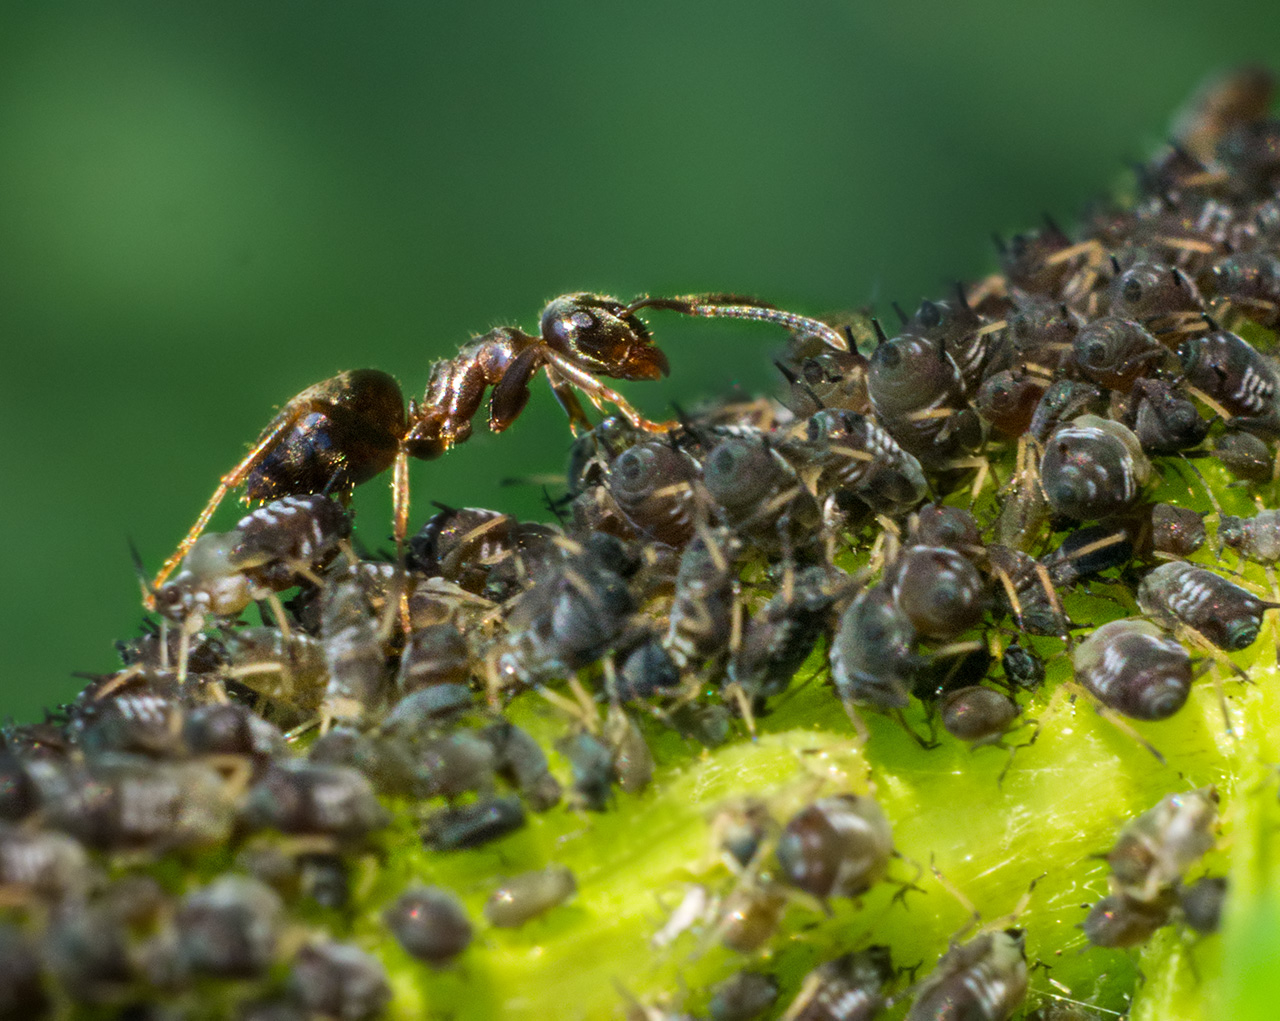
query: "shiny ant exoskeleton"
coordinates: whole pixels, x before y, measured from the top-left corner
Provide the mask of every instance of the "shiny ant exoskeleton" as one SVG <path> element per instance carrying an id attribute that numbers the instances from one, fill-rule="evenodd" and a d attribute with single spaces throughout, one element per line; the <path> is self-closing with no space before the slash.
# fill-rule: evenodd
<path id="1" fill-rule="evenodd" d="M 576 293 L 553 299 L 544 310 L 536 337 L 515 327 L 499 327 L 463 346 L 455 357 L 435 362 L 421 403 L 411 399 L 406 407 L 399 384 L 387 373 L 370 369 L 347 371 L 314 385 L 293 397 L 271 421 L 242 460 L 221 481 L 191 529 L 162 567 L 151 587 L 158 590 L 195 543 L 228 492 L 244 485 L 246 500 L 261 500 L 317 492 L 345 492 L 393 467 L 394 528 L 398 546 L 407 534 L 409 503 L 408 458 L 433 459 L 471 436 L 471 422 L 490 389 L 489 426 L 500 433 L 518 417 L 530 397 L 529 384 L 542 369 L 573 430 L 590 425 L 574 390 L 580 390 L 598 408 L 611 403 L 636 429 L 664 432 L 671 423 L 654 423 L 643 417 L 623 396 L 601 382 L 600 376 L 631 380 L 654 380 L 668 373 L 668 363 L 636 313 L 643 308 L 667 309 L 691 316 L 764 320 L 813 334 L 837 350 L 849 350 L 846 336 L 824 323 L 732 295 L 702 295 L 679 298 L 641 298 L 629 305 L 598 294 Z"/>

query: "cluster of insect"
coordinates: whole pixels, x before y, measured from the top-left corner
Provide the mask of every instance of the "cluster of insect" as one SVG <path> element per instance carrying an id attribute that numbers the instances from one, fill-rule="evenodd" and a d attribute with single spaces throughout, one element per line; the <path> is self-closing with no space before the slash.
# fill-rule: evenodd
<path id="1" fill-rule="evenodd" d="M 392 997 L 383 963 L 356 943 L 317 935 L 305 912 L 346 912 L 367 888 L 391 804 L 412 805 L 423 847 L 441 855 L 491 844 L 527 826 L 532 813 L 602 812 L 651 783 L 654 735 L 670 729 L 696 748 L 751 738 L 799 684 L 826 685 L 860 744 L 883 717 L 929 749 L 946 740 L 1016 750 L 1037 736 L 1022 710 L 1057 661 L 1073 676 L 1056 687 L 1128 728 L 1178 714 L 1202 673 L 1229 681 L 1232 654 L 1258 640 L 1274 591 L 1191 558 L 1208 538 L 1267 568 L 1280 559 L 1280 512 L 1223 514 L 1195 465 L 1214 459 L 1254 493 L 1280 478 L 1280 375 L 1265 348 L 1280 320 L 1280 122 L 1266 118 L 1270 79 L 1246 72 L 1206 94 L 1167 149 L 1137 170 L 1134 200 L 1093 210 L 1073 237 L 1052 223 L 1000 245 L 1000 272 L 884 325 L 859 314 L 819 321 L 732 294 L 619 301 L 581 292 L 552 300 L 536 334 L 500 327 L 435 366 L 420 404 L 382 371 L 347 371 L 292 398 L 220 485 L 188 535 L 144 591 L 156 618 L 120 648 L 124 664 L 42 724 L 8 727 L 0 757 L 0 1017 L 165 1004 L 196 1017 L 208 1001 L 241 1020 L 378 1017 Z M 742 955 L 762 954 L 779 939 L 788 899 L 855 900 L 889 877 L 894 837 L 873 793 L 816 791 L 785 821 L 762 799 L 738 799 L 717 812 L 713 841 L 734 882 L 722 895 L 697 885 L 653 936 L 662 949 L 692 929 Z M 882 946 L 855 947 L 814 969 L 785 1008 L 769 970 L 749 967 L 710 993 L 709 1017 L 741 1021 L 781 1009 L 790 1021 L 859 1021 L 909 999 L 909 1021 L 960 1017 L 1004 1021 L 1025 1004 L 1029 971 L 1022 929 L 985 927 L 911 979 Z M 553 524 L 524 523 L 497 511 L 443 506 L 411 534 L 408 464 L 466 441 L 487 392 L 490 428 L 502 431 L 519 416 L 541 371 L 577 433 Z M 1212 932 L 1225 889 L 1222 879 L 1182 880 L 1213 843 L 1216 794 L 1175 794 L 1130 824 L 1109 856 L 1112 890 L 1081 923 L 1097 946 L 1132 947 L 1167 923 Z M 654 380 L 668 369 L 640 313 L 757 320 L 786 330 L 782 395 L 649 422 L 601 379 Z M 479 923 L 446 888 L 413 884 L 378 903 L 382 923 L 408 955 L 438 969 L 463 959 Z M 520 927 L 572 899 L 578 882 L 554 861 L 496 885 L 482 911 L 488 928 Z M 391 470 L 395 555 L 360 555 L 347 502 L 353 488 Z M 540 740 L 506 713 L 516 696 L 545 698 L 560 733 Z M 207 530 L 220 501 L 238 488 L 259 506 L 226 532 Z M 183 887 L 137 867 L 156 858 L 209 870 Z M 1198 510 L 1151 498 L 1159 480 L 1180 480 Z M 636 1018 L 686 1018 L 679 1007 L 631 1003 Z M 593 426 L 577 395 L 614 414 Z M 810 659 L 827 667 L 795 680 Z"/>

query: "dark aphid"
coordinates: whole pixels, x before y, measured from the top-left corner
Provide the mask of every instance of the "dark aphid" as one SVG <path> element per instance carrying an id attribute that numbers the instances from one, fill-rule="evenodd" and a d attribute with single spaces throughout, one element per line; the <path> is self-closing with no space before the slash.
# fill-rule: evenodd
<path id="1" fill-rule="evenodd" d="M 302 897 L 323 908 L 336 911 L 347 907 L 351 899 L 351 872 L 342 855 L 326 853 L 300 855 L 297 860 L 298 864 L 300 893 Z"/>
<path id="2" fill-rule="evenodd" d="M 1076 678 L 1104 705 L 1134 719 L 1163 720 L 1177 712 L 1186 703 L 1192 681 L 1191 657 L 1180 643 L 1164 634 L 1153 624 L 1136 618 L 1105 623 L 1078 645 L 1071 655 Z"/>
<path id="3" fill-rule="evenodd" d="M 73 768 L 59 779 L 63 788 L 45 804 L 47 825 L 70 834 L 91 847 L 106 850 L 141 848 L 156 850 L 215 845 L 228 839 L 234 820 L 234 802 L 223 775 L 203 762 L 164 762 L 112 753 L 98 756 L 87 771 Z"/>
<path id="4" fill-rule="evenodd" d="M 823 408 L 851 411 L 864 414 L 871 408 L 866 389 L 867 359 L 858 352 L 837 351 L 829 347 L 812 356 L 803 358 L 799 363 L 797 373 L 779 364 L 790 385 L 782 403 L 799 419 L 806 418 Z"/>
<path id="5" fill-rule="evenodd" d="M 1126 948 L 1142 944 L 1158 929 L 1169 922 L 1170 907 L 1164 898 L 1149 903 L 1133 899 L 1123 894 L 1114 894 L 1103 898 L 1094 904 L 1081 926 L 1087 939 L 1095 946 L 1114 948 Z"/>
<path id="6" fill-rule="evenodd" d="M 272 965 L 281 933 L 284 910 L 279 896 L 269 887 L 255 879 L 227 873 L 187 895 L 180 904 L 176 914 L 177 950 L 181 968 L 187 973 L 221 979 L 248 979 L 260 976 Z"/>
<path id="7" fill-rule="evenodd" d="M 1144 451 L 1155 454 L 1172 454 L 1198 446 L 1208 434 L 1211 422 L 1201 416 L 1196 405 L 1177 388 L 1166 381 L 1143 378 L 1135 381 L 1132 395 L 1138 398 L 1133 424 L 1133 429 Z"/>
<path id="8" fill-rule="evenodd" d="M 773 558 L 786 551 L 802 548 L 814 540 L 821 517 L 817 502 L 788 463 L 763 435 L 752 434 L 731 437 L 723 441 L 708 454 L 703 464 L 705 487 L 719 509 L 719 518 L 736 534 Z"/>
<path id="9" fill-rule="evenodd" d="M 735 888 L 726 898 L 721 908 L 717 928 L 722 943 L 730 949 L 742 953 L 753 953 L 761 949 L 775 935 L 788 902 L 787 898 L 776 885 L 769 883 L 744 883 Z"/>
<path id="10" fill-rule="evenodd" d="M 328 680 L 320 714 L 327 720 L 357 721 L 381 706 L 388 693 L 389 681 L 387 657 L 379 622 L 358 581 L 347 573 L 335 578 L 331 577 L 322 592 L 321 633 L 328 673 Z"/>
<path id="11" fill-rule="evenodd" d="M 324 643 L 308 634 L 294 630 L 287 637 L 276 627 L 244 627 L 226 632 L 223 638 L 227 659 L 222 676 L 269 701 L 310 716 L 317 713 L 322 703 L 328 680 Z"/>
<path id="12" fill-rule="evenodd" d="M 542 869 L 525 872 L 506 881 L 490 895 L 484 906 L 484 915 L 492 926 L 505 928 L 516 928 L 554 908 L 576 893 L 577 887 L 573 874 L 567 867 L 553 864 Z"/>
<path id="13" fill-rule="evenodd" d="M 241 812 L 241 821 L 253 829 L 271 828 L 290 835 L 308 834 L 331 837 L 341 841 L 357 841 L 388 824 L 389 816 L 379 802 L 368 778 L 353 768 L 298 760 L 284 760 L 274 762 L 249 792 Z"/>
<path id="14" fill-rule="evenodd" d="M 81 726 L 80 743 L 86 754 L 91 756 L 105 752 L 133 753 L 161 758 L 180 758 L 186 750 L 182 738 L 184 707 L 178 700 L 145 688 L 134 688 L 113 693 L 109 698 L 87 702 L 82 706 L 77 723 Z"/>
<path id="15" fill-rule="evenodd" d="M 914 518 L 911 535 L 915 543 L 924 546 L 939 546 L 954 550 L 968 556 L 972 556 L 980 552 L 983 547 L 978 523 L 972 512 L 963 508 L 937 504 L 929 504 L 919 509 Z"/>
<path id="16" fill-rule="evenodd" d="M 399 700 L 378 728 L 384 733 L 412 743 L 424 731 L 432 730 L 446 724 L 471 710 L 475 704 L 475 695 L 468 686 L 455 684 L 437 684 L 417 691 Z"/>
<path id="17" fill-rule="evenodd" d="M 736 559 L 741 543 L 730 534 L 704 532 L 693 539 L 681 554 L 664 646 L 682 671 L 727 651 L 734 605 L 738 591 Z"/>
<path id="18" fill-rule="evenodd" d="M 695 523 L 694 484 L 701 476 L 700 466 L 692 456 L 669 443 L 647 442 L 632 447 L 617 456 L 610 465 L 607 476 L 608 490 L 624 515 L 638 533 L 674 546 L 683 546 L 694 534 Z"/>
<path id="19" fill-rule="evenodd" d="M 915 651 L 917 633 L 909 618 L 897 605 L 888 586 L 876 585 L 859 593 L 841 617 L 832 640 L 829 653 L 832 682 L 847 709 L 859 704 L 885 711 L 904 708 L 908 703 L 913 677 L 921 662 Z"/>
<path id="20" fill-rule="evenodd" d="M 1053 510 L 1066 517 L 1081 521 L 1107 518 L 1126 511 L 1135 504 L 1151 474 L 1151 467 L 1136 436 L 1120 423 L 1086 414 L 1055 430 L 1049 438 L 1040 467 L 1043 490 Z"/>
<path id="21" fill-rule="evenodd" d="M 616 777 L 612 752 L 608 746 L 588 732 L 580 730 L 556 742 L 557 749 L 569 759 L 573 778 L 571 793 L 572 799 L 575 804 L 590 811 L 604 812 L 613 798 L 612 785 Z"/>
<path id="22" fill-rule="evenodd" d="M 846 510 L 851 501 L 869 507 L 875 512 L 898 516 L 917 506 L 925 497 L 928 487 L 920 462 L 871 418 L 851 412 L 824 410 L 816 413 L 808 421 L 806 442 L 790 445 L 787 450 L 803 477 L 810 479 L 820 496 L 833 496 Z"/>
<path id="23" fill-rule="evenodd" d="M 480 730 L 480 735 L 492 745 L 495 755 L 494 767 L 497 773 L 507 779 L 529 804 L 534 811 L 545 811 L 559 802 L 562 794 L 559 781 L 551 774 L 546 754 L 539 743 L 523 729 L 509 722 L 502 721 Z"/>
<path id="24" fill-rule="evenodd" d="M 1001 931 L 981 933 L 967 943 L 952 947 L 942 958 L 932 973 L 921 983 L 915 999 L 906 1017 L 906 1021 L 1006 1021 L 1024 1002 L 1027 990 L 1027 973 L 1024 932 L 1018 928 Z"/>
<path id="25" fill-rule="evenodd" d="M 1132 560 L 1134 549 L 1129 537 L 1123 530 L 1103 525 L 1079 527 L 1068 534 L 1057 549 L 1043 556 L 1041 562 L 1047 570 L 1051 584 L 1056 588 L 1069 587 L 1109 569 L 1122 568 Z"/>
<path id="26" fill-rule="evenodd" d="M 1042 230 L 1017 235 L 1006 244 L 999 243 L 1001 268 L 1010 283 L 1020 290 L 1033 294 L 1058 294 L 1068 279 L 1076 270 L 1076 258 L 1056 258 L 1072 247 L 1071 240 L 1055 224 L 1049 223 Z"/>
<path id="27" fill-rule="evenodd" d="M 1228 880 L 1224 877 L 1211 877 L 1207 876 L 1187 885 L 1180 885 L 1177 890 L 1177 900 L 1183 919 L 1189 927 L 1202 934 L 1211 934 L 1219 930 L 1222 910 L 1228 888 Z"/>
<path id="28" fill-rule="evenodd" d="M 1112 871 L 1112 881 L 1118 891 L 1136 900 L 1151 903 L 1178 884 L 1187 870 L 1214 846 L 1213 828 L 1217 820 L 1218 795 L 1212 787 L 1166 795 L 1156 806 L 1140 815 L 1125 826 L 1107 859 Z"/>
<path id="29" fill-rule="evenodd" d="M 410 634 L 402 654 L 395 685 L 400 693 L 406 694 L 428 686 L 445 683 L 466 684 L 472 675 L 471 651 L 465 638 L 456 625 L 449 623 L 439 623 L 416 629 Z"/>
<path id="30" fill-rule="evenodd" d="M 1137 602 L 1143 612 L 1167 628 L 1184 625 L 1198 632 L 1219 648 L 1231 651 L 1247 648 L 1255 641 L 1261 629 L 1263 614 L 1271 605 L 1212 571 L 1183 561 L 1174 561 L 1157 567 L 1142 578 L 1137 591 Z"/>
<path id="31" fill-rule="evenodd" d="M 283 734 L 275 725 L 263 719 L 243 705 L 236 703 L 217 703 L 196 707 L 187 713 L 183 722 L 182 738 L 192 755 L 225 756 L 229 755 L 249 758 L 262 765 L 283 752 L 286 746 Z"/>
<path id="32" fill-rule="evenodd" d="M 1052 432 L 1064 423 L 1086 414 L 1104 410 L 1106 403 L 1102 391 L 1092 384 L 1077 380 L 1063 379 L 1052 383 L 1045 391 L 1034 412 L 1028 431 L 1040 443 L 1046 442 Z"/>
<path id="33" fill-rule="evenodd" d="M 1280 561 L 1280 510 L 1261 510 L 1256 515 L 1245 518 L 1226 515 L 1221 516 L 1218 531 L 1219 540 L 1227 546 L 1235 550 L 1245 559 L 1262 564 L 1274 564 Z"/>
<path id="34" fill-rule="evenodd" d="M 93 875 L 87 854 L 79 842 L 61 833 L 29 830 L 0 824 L 0 901 L 7 903 L 23 903 L 36 900 L 52 902 L 80 900 L 88 890 Z"/>
<path id="35" fill-rule="evenodd" d="M 784 878 L 792 885 L 823 900 L 833 897 L 858 897 L 884 878 L 893 849 L 892 834 L 888 822 L 876 802 L 867 797 L 845 794 L 820 799 L 798 813 L 789 821 L 779 839 L 776 854 Z"/>
<path id="36" fill-rule="evenodd" d="M 96 902 L 90 904 L 65 905 L 53 912 L 42 940 L 42 955 L 48 968 L 75 1002 L 93 1004 L 115 999 L 139 976 L 135 964 L 130 958 L 125 924 L 109 906 Z"/>
<path id="37" fill-rule="evenodd" d="M 1043 660 L 1020 644 L 1014 643 L 1006 648 L 1002 655 L 1002 668 L 1008 685 L 1027 690 L 1035 690 L 1045 681 L 1045 666 Z"/>
<path id="38" fill-rule="evenodd" d="M 1217 438 L 1213 455 L 1239 479 L 1256 482 L 1271 482 L 1275 468 L 1275 455 L 1265 440 L 1249 432 L 1226 432 Z"/>
<path id="39" fill-rule="evenodd" d="M 1110 316 L 1149 324 L 1157 332 L 1165 332 L 1167 327 L 1175 329 L 1187 321 L 1197 320 L 1204 309 L 1204 303 L 1193 281 L 1177 268 L 1158 263 L 1138 261 L 1114 279 L 1108 289 Z"/>
<path id="40" fill-rule="evenodd" d="M 740 646 L 733 653 L 727 669 L 729 683 L 738 684 L 753 702 L 758 704 L 786 689 L 797 671 L 827 631 L 838 593 L 832 573 L 822 567 L 810 567 L 797 572 L 789 592 L 784 588 L 769 600 L 745 625 Z"/>
<path id="41" fill-rule="evenodd" d="M 865 950 L 848 954 L 818 966 L 805 977 L 797 994 L 784 1016 L 784 1021 L 870 1021 L 885 1007 L 885 988 L 893 973 L 889 949 L 883 946 L 871 946 Z"/>
<path id="42" fill-rule="evenodd" d="M 306 1009 L 286 996 L 246 1001 L 241 1004 L 234 1021 L 311 1021 L 311 1016 Z"/>
<path id="43" fill-rule="evenodd" d="M 1014 701 L 1004 694 L 982 686 L 969 686 L 947 693 L 940 701 L 938 710 L 944 728 L 949 734 L 974 746 L 996 743 L 1000 740 L 1020 714 L 1020 709 Z"/>
<path id="44" fill-rule="evenodd" d="M 1060 636 L 1066 633 L 1067 623 L 1046 568 L 1027 553 L 999 544 L 991 544 L 987 549 L 990 566 L 998 583 L 996 590 L 1015 617 L 1021 629 L 1031 634 Z"/>
<path id="45" fill-rule="evenodd" d="M 1207 272 L 1207 286 L 1219 297 L 1229 301 L 1233 309 L 1268 328 L 1274 327 L 1280 317 L 1280 258 L 1266 249 L 1234 253 L 1214 263 Z"/>
<path id="46" fill-rule="evenodd" d="M 33 1021 L 44 1016 L 50 1004 L 42 976 L 40 959 L 18 926 L 5 922 L 0 924 L 0 1019 L 7 1021 Z"/>
<path id="47" fill-rule="evenodd" d="M 1086 379 L 1106 389 L 1127 392 L 1139 376 L 1147 372 L 1164 356 L 1166 349 L 1139 324 L 1130 320 L 1108 315 L 1094 320 L 1080 330 L 1073 343 L 1073 364 Z"/>
<path id="48" fill-rule="evenodd" d="M 772 976 L 759 972 L 744 970 L 736 973 L 714 987 L 707 1008 L 710 1021 L 756 1021 L 775 1003 L 778 995 L 778 984 Z"/>
<path id="49" fill-rule="evenodd" d="M 1202 545 L 1206 536 L 1203 517 L 1193 510 L 1168 503 L 1158 503 L 1152 506 L 1151 523 L 1151 541 L 1153 550 L 1179 557 L 1187 557 Z"/>
<path id="50" fill-rule="evenodd" d="M 1214 402 L 1215 410 L 1222 409 L 1233 425 L 1273 435 L 1280 430 L 1280 379 L 1273 368 L 1255 348 L 1235 333 L 1218 329 L 1205 335 L 1186 339 L 1179 349 L 1186 383 Z"/>
<path id="51" fill-rule="evenodd" d="M 1246 195 L 1267 196 L 1273 195 L 1280 180 L 1280 121 L 1269 118 L 1260 118 L 1236 123 L 1223 137 L 1216 147 L 1217 158 L 1229 169 L 1233 185 Z"/>
<path id="52" fill-rule="evenodd" d="M 443 736 L 422 741 L 415 750 L 418 796 L 424 798 L 441 797 L 452 800 L 468 792 L 488 793 L 492 791 L 497 761 L 494 746 L 476 731 L 460 729 Z"/>
<path id="53" fill-rule="evenodd" d="M 476 508 L 446 508 L 431 518 L 409 542 L 408 567 L 429 577 L 441 577 L 474 594 L 496 598 L 506 598 L 519 588 L 517 563 L 549 554 L 555 531 L 547 526 L 521 522 L 502 512 Z"/>
<path id="54" fill-rule="evenodd" d="M 672 692 L 680 683 L 680 670 L 670 654 L 657 638 L 647 638 L 628 652 L 618 668 L 615 695 L 619 701 L 626 702 L 649 699 L 655 696 Z"/>
<path id="55" fill-rule="evenodd" d="M 229 564 L 236 570 L 247 575 L 256 584 L 278 592 L 305 581 L 315 581 L 316 573 L 329 563 L 352 532 L 351 515 L 339 502 L 319 493 L 299 496 L 288 496 L 258 508 L 240 520 L 233 531 L 240 533 L 240 540 L 230 549 Z"/>
<path id="56" fill-rule="evenodd" d="M 979 622 L 986 606 L 986 586 L 983 578 L 971 561 L 959 553 L 945 547 L 913 546 L 906 549 L 890 570 L 892 598 L 920 635 L 945 640 L 956 637 Z"/>
<path id="57" fill-rule="evenodd" d="M 298 954 L 292 965 L 288 985 L 293 997 L 314 1015 L 350 1021 L 371 1021 L 381 1013 L 390 1001 L 392 995 L 385 970 L 377 958 L 348 943 L 326 942 L 307 945 Z"/>
<path id="58" fill-rule="evenodd" d="M 956 284 L 954 300 L 938 301 L 924 300 L 916 311 L 903 325 L 903 333 L 922 337 L 936 344 L 951 354 L 958 367 L 966 392 L 972 392 L 982 379 L 990 351 L 992 331 L 984 320 L 969 305 L 962 285 Z"/>
<path id="59" fill-rule="evenodd" d="M 1015 368 L 1024 368 L 1029 374 L 1039 376 L 1046 380 L 1056 374 L 1060 367 L 1070 360 L 1076 337 L 1087 320 L 1060 302 L 1043 299 L 1020 297 L 1008 318 L 1008 338 Z"/>
<path id="60" fill-rule="evenodd" d="M 474 848 L 507 835 L 523 826 L 526 819 L 524 809 L 518 797 L 508 796 L 488 799 L 441 810 L 428 817 L 421 834 L 424 843 L 428 848 L 441 851 Z"/>
<path id="61" fill-rule="evenodd" d="M 880 344 L 871 355 L 868 377 L 868 392 L 878 419 L 902 447 L 926 463 L 935 463 L 975 450 L 981 441 L 980 421 L 964 399 L 964 385 L 957 362 L 943 346 L 924 337 L 905 334 Z"/>
<path id="62" fill-rule="evenodd" d="M 1020 369 L 1008 369 L 991 375 L 984 380 L 975 394 L 973 405 L 978 415 L 1006 437 L 1016 438 L 1028 430 L 1037 406 L 1045 393 L 1046 383 L 1043 377 L 1029 374 Z"/>
<path id="63" fill-rule="evenodd" d="M 434 966 L 448 964 L 470 945 L 473 934 L 472 926 L 462 906 L 453 894 L 436 886 L 409 889 L 383 912 L 383 922 L 399 943 L 411 956 Z"/>

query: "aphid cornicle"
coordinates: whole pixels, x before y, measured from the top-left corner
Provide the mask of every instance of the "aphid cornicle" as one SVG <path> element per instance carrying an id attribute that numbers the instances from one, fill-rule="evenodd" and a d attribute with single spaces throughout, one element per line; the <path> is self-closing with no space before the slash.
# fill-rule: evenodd
<path id="1" fill-rule="evenodd" d="M 1149 721 L 1168 719 L 1186 703 L 1192 681 L 1191 657 L 1181 644 L 1163 633 L 1149 621 L 1126 619 L 1105 623 L 1078 645 L 1071 655 L 1076 678 L 1104 705 L 1132 718 Z"/>
<path id="2" fill-rule="evenodd" d="M 1192 629 L 1220 648 L 1231 651 L 1247 648 L 1256 640 L 1261 629 L 1263 613 L 1273 605 L 1258 598 L 1247 590 L 1208 569 L 1182 561 L 1175 561 L 1159 566 L 1144 576 L 1138 587 L 1137 602 L 1142 611 L 1167 628 L 1175 628 L 1181 625 Z"/>
<path id="3" fill-rule="evenodd" d="M 422 887 L 407 890 L 383 912 L 383 921 L 401 946 L 413 957 L 437 967 L 449 963 L 471 944 L 473 931 L 471 924 L 458 900 L 450 893 L 438 887 Z"/>
<path id="4" fill-rule="evenodd" d="M 1055 430 L 1049 437 L 1040 467 L 1041 483 L 1049 503 L 1058 514 L 1081 521 L 1107 518 L 1127 510 L 1135 504 L 1153 470 L 1136 436 L 1120 423 L 1086 414 Z"/>
<path id="5" fill-rule="evenodd" d="M 848 954 L 818 966 L 805 977 L 797 994 L 783 1017 L 783 1021 L 870 1021 L 886 1006 L 885 988 L 893 974 L 889 948 L 882 946 L 871 946 L 864 950 Z"/>
<path id="6" fill-rule="evenodd" d="M 1018 928 L 982 933 L 968 942 L 951 948 L 943 957 L 930 975 L 922 982 L 905 1021 L 949 1021 L 953 1019 L 969 1021 L 1006 1021 L 1022 1004 L 1026 996 L 1028 979 L 1024 932 Z"/>
<path id="7" fill-rule="evenodd" d="M 884 878 L 893 849 L 892 836 L 889 824 L 876 802 L 869 797 L 845 794 L 820 799 L 799 812 L 788 822 L 778 841 L 776 853 L 784 878 L 792 885 L 823 900 L 833 897 L 858 897 Z"/>

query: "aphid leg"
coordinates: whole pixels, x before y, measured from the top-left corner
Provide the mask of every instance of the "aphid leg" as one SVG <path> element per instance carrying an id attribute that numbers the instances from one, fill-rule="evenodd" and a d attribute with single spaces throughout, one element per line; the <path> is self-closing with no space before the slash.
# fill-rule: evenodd
<path id="1" fill-rule="evenodd" d="M 1166 759 L 1160 751 L 1133 728 L 1120 714 L 1101 703 L 1074 681 L 1064 681 L 1061 690 L 1070 691 L 1072 695 L 1082 696 L 1094 706 L 1096 712 L 1112 726 L 1144 748 L 1163 766 L 1167 764 Z"/>
<path id="2" fill-rule="evenodd" d="M 946 893 L 952 896 L 970 916 L 969 921 L 947 939 L 950 946 L 955 946 L 976 927 L 981 923 L 981 915 L 970 899 L 957 887 L 949 881 L 937 866 L 932 854 L 930 858 L 930 869 L 935 879 Z"/>
<path id="3" fill-rule="evenodd" d="M 751 740 L 755 741 L 757 737 L 756 725 L 751 700 L 741 685 L 735 682 L 728 685 L 723 689 L 723 694 L 729 698 L 736 706 L 746 726 Z"/>
<path id="4" fill-rule="evenodd" d="M 155 610 L 154 591 L 159 589 L 185 557 L 204 530 L 226 495 L 243 482 L 281 436 L 296 424 L 300 418 L 314 410 L 328 410 L 325 406 L 310 400 L 299 402 L 295 397 L 276 415 L 247 454 L 232 470 L 222 477 L 218 486 L 187 534 L 176 549 L 166 560 L 151 584 L 151 590 L 144 599 L 145 608 Z"/>
<path id="5" fill-rule="evenodd" d="M 1015 745 L 1007 745 L 1002 739 L 994 743 L 999 747 L 1005 748 L 1008 753 L 1007 759 L 997 778 L 997 786 L 1001 788 L 1004 779 L 1013 763 L 1017 751 L 1024 748 L 1028 748 L 1035 744 L 1041 732 L 1041 727 L 1038 719 L 1027 718 L 1022 721 L 1023 725 L 1033 725 L 1034 729 L 1030 739 L 1024 743 Z"/>
<path id="6" fill-rule="evenodd" d="M 927 891 L 917 884 L 925 871 L 924 865 L 895 849 L 891 853 L 892 857 L 899 859 L 915 868 L 915 875 L 909 880 L 902 880 L 886 875 L 885 882 L 898 887 L 889 904 L 901 903 L 905 910 L 910 910 L 905 897 L 910 892 L 917 892 L 927 896 Z"/>

